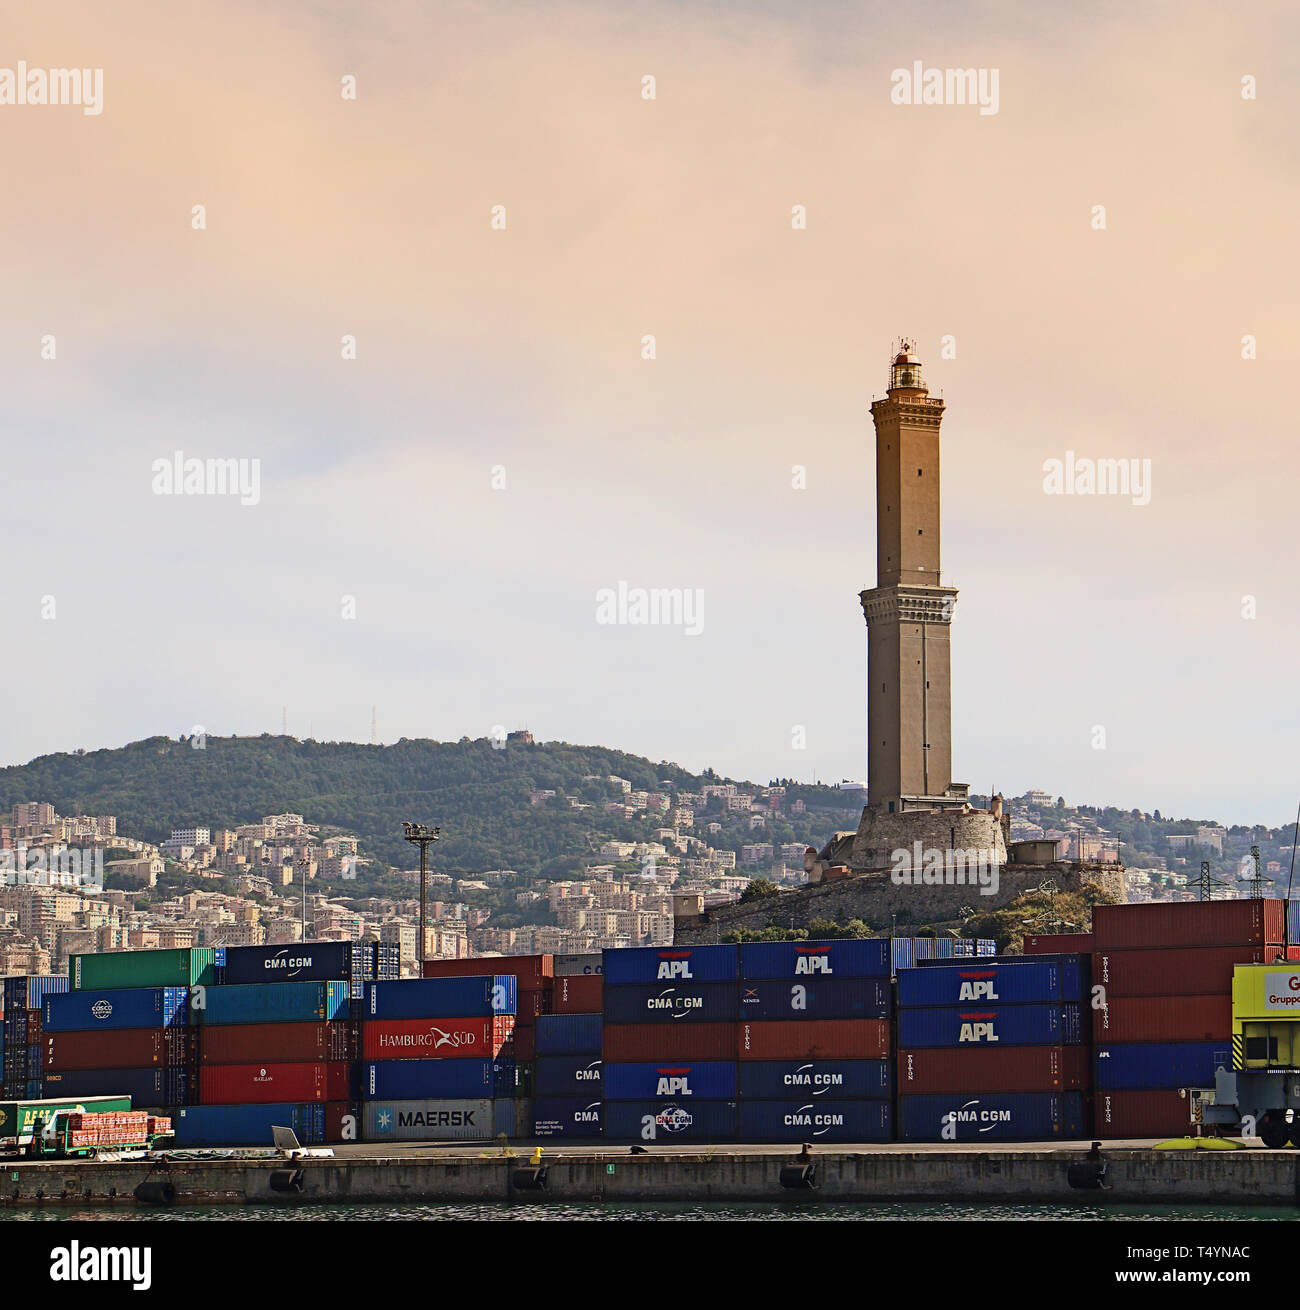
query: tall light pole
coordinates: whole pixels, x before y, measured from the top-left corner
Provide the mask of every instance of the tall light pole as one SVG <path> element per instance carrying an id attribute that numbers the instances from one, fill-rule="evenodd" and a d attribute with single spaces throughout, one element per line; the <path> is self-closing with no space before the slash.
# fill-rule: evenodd
<path id="1" fill-rule="evenodd" d="M 301 857 L 296 861 L 302 873 L 302 910 L 301 914 L 302 922 L 300 940 L 305 943 L 308 939 L 307 920 L 307 872 L 310 861 L 306 858 Z"/>
<path id="2" fill-rule="evenodd" d="M 417 962 L 422 965 L 426 949 L 426 906 L 428 866 L 427 861 L 427 849 L 429 844 L 440 840 L 441 832 L 439 827 L 403 821 L 404 836 L 407 841 L 419 845 L 420 857 L 419 942 L 417 948 Z"/>

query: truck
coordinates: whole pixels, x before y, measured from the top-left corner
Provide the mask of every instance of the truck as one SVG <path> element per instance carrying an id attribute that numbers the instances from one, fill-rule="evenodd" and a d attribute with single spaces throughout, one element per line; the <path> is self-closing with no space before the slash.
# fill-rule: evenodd
<path id="1" fill-rule="evenodd" d="M 173 1139 L 171 1119 L 141 1111 L 94 1112 L 58 1110 L 49 1121 L 41 1122 L 40 1136 L 32 1142 L 37 1155 L 45 1157 L 70 1158 L 93 1158 L 100 1150 L 119 1151 L 152 1150 Z"/>
<path id="2" fill-rule="evenodd" d="M 38 1119 L 43 1129 L 60 1112 L 110 1112 L 131 1111 L 131 1100 L 129 1096 L 102 1096 L 98 1097 L 37 1099 L 22 1101 L 0 1101 L 0 1152 L 13 1154 L 31 1149 L 38 1134 L 35 1127 Z"/>

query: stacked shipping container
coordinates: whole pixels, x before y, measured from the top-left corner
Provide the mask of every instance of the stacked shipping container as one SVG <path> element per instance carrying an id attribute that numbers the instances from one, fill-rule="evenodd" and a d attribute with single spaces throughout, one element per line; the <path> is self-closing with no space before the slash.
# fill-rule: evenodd
<path id="1" fill-rule="evenodd" d="M 41 1003 L 46 996 L 67 992 L 69 979 L 60 975 L 5 977 L 0 995 L 0 1094 L 7 1100 L 39 1099 L 42 1095 L 42 1048 L 40 1030 Z"/>

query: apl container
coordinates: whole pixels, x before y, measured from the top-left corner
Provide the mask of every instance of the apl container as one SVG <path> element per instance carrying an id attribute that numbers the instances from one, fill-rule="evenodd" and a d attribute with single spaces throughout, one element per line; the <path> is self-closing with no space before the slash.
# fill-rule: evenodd
<path id="1" fill-rule="evenodd" d="M 742 944 L 740 948 L 740 979 L 748 980 L 790 979 L 800 981 L 827 978 L 874 978 L 887 979 L 890 975 L 890 940 L 886 938 Z"/>
<path id="2" fill-rule="evenodd" d="M 428 1017 L 449 1018 L 472 1018 L 516 1014 L 518 988 L 514 975 L 490 974 L 470 977 L 441 977 L 370 983 L 365 989 L 364 1014 L 367 1019 L 390 1020 Z"/>
<path id="3" fill-rule="evenodd" d="M 535 1032 L 535 1047 L 537 1055 L 576 1054 L 600 1053 L 602 1046 L 603 1019 L 600 1014 L 542 1016 L 537 1020 Z"/>
<path id="4" fill-rule="evenodd" d="M 604 1025 L 602 1036 L 602 1051 L 604 1058 L 610 1060 L 643 1061 L 654 1059 L 727 1060 L 736 1058 L 739 1028 L 738 1023 L 716 1023 Z M 752 1027 L 796 1026 L 763 1024 Z"/>
<path id="5" fill-rule="evenodd" d="M 253 946 L 227 947 L 221 981 L 229 985 L 275 982 L 344 980 L 366 980 L 374 977 L 375 958 L 374 943 L 334 942 L 310 942 L 287 946 Z"/>
<path id="6" fill-rule="evenodd" d="M 739 985 L 738 1017 L 745 1020 L 788 1019 L 804 1020 L 863 1019 L 883 1019 L 889 1016 L 891 1005 L 891 985 L 888 979 L 876 978 L 748 981 Z"/>
<path id="7" fill-rule="evenodd" d="M 199 1081 L 199 1101 L 204 1104 L 231 1104 L 323 1101 L 340 1101 L 350 1099 L 354 1091 L 349 1062 L 271 1063 L 249 1065 L 209 1065 L 202 1068 Z"/>
<path id="8" fill-rule="evenodd" d="M 1092 981 L 1105 989 L 1105 997 L 1230 994 L 1235 965 L 1264 962 L 1277 949 L 1260 946 L 1228 946 L 1173 949 L 1099 951 L 1093 956 Z"/>
<path id="9" fill-rule="evenodd" d="M 539 1097 L 533 1101 L 532 1116 L 532 1136 L 536 1138 L 564 1138 L 574 1140 L 595 1139 L 602 1135 L 602 1104 L 600 1100 L 580 1097 L 546 1098 Z"/>
<path id="10" fill-rule="evenodd" d="M 210 987 L 203 990 L 201 1009 L 196 1000 L 195 1017 L 204 1025 L 298 1022 L 314 1023 L 347 1019 L 349 1011 L 349 984 L 345 981 L 307 981 Z"/>
<path id="11" fill-rule="evenodd" d="M 1098 1046 L 1096 1052 L 1096 1086 L 1098 1090 L 1150 1090 L 1189 1087 L 1213 1087 L 1216 1068 L 1232 1069 L 1231 1042 L 1213 1041 L 1182 1043 L 1135 1043 Z"/>
<path id="12" fill-rule="evenodd" d="M 601 1096 L 603 1063 L 599 1054 L 539 1056 L 533 1066 L 533 1095 L 538 1098 L 569 1098 L 588 1099 Z"/>
<path id="13" fill-rule="evenodd" d="M 192 1087 L 190 1070 L 184 1066 L 123 1069 L 74 1070 L 49 1073 L 42 1080 L 44 1098 L 74 1098 L 92 1096 L 130 1097 L 132 1108 L 159 1108 L 186 1104 L 191 1100 Z"/>
<path id="14" fill-rule="evenodd" d="M 364 1104 L 362 1114 L 362 1132 L 364 1141 L 412 1140 L 417 1141 L 489 1140 L 500 1134 L 515 1136 L 515 1101 L 506 1099 L 481 1099 L 370 1101 Z"/>
<path id="15" fill-rule="evenodd" d="M 737 1017 L 737 987 L 735 983 L 712 982 L 691 982 L 678 984 L 612 985 L 613 979 L 607 973 L 603 999 L 605 1023 L 639 1024 L 648 1023 L 681 1024 L 734 1021 Z"/>
<path id="16" fill-rule="evenodd" d="M 257 1024 L 203 1025 L 198 1031 L 201 1035 L 199 1058 L 203 1064 L 244 1064 L 274 1062 L 334 1062 L 355 1059 L 358 1053 L 356 1026 L 347 1020 L 320 1023 L 302 1022 Z"/>
<path id="17" fill-rule="evenodd" d="M 742 1103 L 749 1099 L 782 1101 L 792 1098 L 820 1100 L 878 1100 L 890 1098 L 893 1090 L 892 1061 L 880 1060 L 748 1061 L 738 1064 L 738 1093 Z"/>
<path id="18" fill-rule="evenodd" d="M 1079 1092 L 1055 1093 L 1009 1093 L 900 1096 L 898 1103 L 899 1141 L 1042 1141 L 1079 1138 L 1085 1133 L 1084 1098 Z"/>
<path id="19" fill-rule="evenodd" d="M 683 1098 L 648 1101 L 605 1101 L 603 1118 L 604 1137 L 609 1140 L 670 1145 L 733 1141 L 738 1135 L 738 1107 L 735 1101 L 696 1101 Z"/>
<path id="20" fill-rule="evenodd" d="M 1285 942 L 1286 920 L 1285 902 L 1277 899 L 1250 899 L 1231 901 L 1156 902 L 1130 905 L 1096 905 L 1093 910 L 1094 951 L 1202 946 L 1279 945 Z"/>
<path id="21" fill-rule="evenodd" d="M 1035 1005 L 988 1005 L 974 1003 L 962 1006 L 900 1010 L 898 1018 L 898 1041 L 900 1048 L 1035 1045 L 1062 1045 L 1083 1041 L 1081 1007 L 1076 1004 Z"/>
<path id="22" fill-rule="evenodd" d="M 175 1027 L 97 1031 L 51 1032 L 45 1035 L 41 1042 L 43 1072 L 50 1073 L 79 1069 L 103 1069 L 157 1066 L 172 1067 L 193 1064 L 197 1050 L 197 1029 Z"/>
<path id="23" fill-rule="evenodd" d="M 489 956 L 470 959 L 433 959 L 423 961 L 423 977 L 427 979 L 506 975 L 516 977 L 519 991 L 549 990 L 553 974 L 553 956 L 544 954 L 517 956 Z"/>
<path id="24" fill-rule="evenodd" d="M 301 1145 L 317 1145 L 326 1141 L 326 1105 L 318 1102 L 297 1104 L 254 1104 L 181 1107 L 173 1113 L 174 1145 L 179 1148 L 242 1146 L 270 1147 L 274 1145 L 272 1127 L 277 1126 L 291 1129 Z"/>
<path id="25" fill-rule="evenodd" d="M 1053 1046 L 992 1047 L 964 1049 L 930 1048 L 900 1050 L 896 1056 L 899 1095 L 1088 1090 L 1092 1081 L 1092 1054 L 1085 1045 Z"/>
<path id="26" fill-rule="evenodd" d="M 77 954 L 69 957 L 69 974 L 72 990 L 105 989 L 128 989 L 209 985 L 217 982 L 218 952 L 212 948 L 180 948 L 174 949 L 111 952 L 96 954 Z M 224 947 L 220 955 L 224 960 Z"/>
<path id="27" fill-rule="evenodd" d="M 492 1099 L 514 1097 L 516 1084 L 516 1069 L 513 1059 L 465 1059 L 387 1060 L 364 1063 L 361 1067 L 360 1096 L 365 1100 L 430 1100 L 486 1097 Z"/>
<path id="28" fill-rule="evenodd" d="M 1228 994 L 1213 995 L 1146 997 L 1112 997 L 1104 1008 L 1092 1011 L 1094 1041 L 1101 1043 L 1140 1042 L 1192 1042 L 1217 1040 L 1230 1045 L 1232 1033 L 1232 1004 Z"/>
<path id="29" fill-rule="evenodd" d="M 416 1019 L 379 1021 L 364 1020 L 361 1026 L 361 1044 L 363 1057 L 368 1060 L 451 1058 L 498 1058 L 511 1052 L 514 1021 L 512 1016 L 498 1016 L 493 1018 Z"/>
<path id="30" fill-rule="evenodd" d="M 827 1020 L 742 1022 L 738 1027 L 738 1059 L 743 1060 L 836 1059 L 884 1059 L 890 1052 L 890 1025 L 887 1020 Z M 605 1058 L 611 1058 L 607 1044 Z"/>
<path id="31" fill-rule="evenodd" d="M 563 976 L 594 975 L 603 975 L 603 953 L 595 953 L 554 955 L 553 960 L 554 975 L 557 979 Z"/>
<path id="32" fill-rule="evenodd" d="M 678 1098 L 696 1100 L 735 1100 L 737 1095 L 736 1063 L 732 1062 L 685 1062 L 668 1060 L 644 1063 L 605 1063 L 603 1070 L 603 1095 L 606 1102 L 621 1100 L 649 1100 L 657 1098 Z"/>
<path id="33" fill-rule="evenodd" d="M 604 955 L 604 975 L 607 986 L 642 985 L 657 983 L 693 984 L 715 982 L 734 982 L 738 977 L 739 959 L 737 946 L 728 945 L 706 945 L 693 947 L 656 946 L 605 950 Z"/>
<path id="34" fill-rule="evenodd" d="M 1085 975 L 1077 964 L 1038 963 L 1030 961 L 1011 963 L 972 962 L 941 968 L 920 968 L 902 971 L 897 980 L 899 1006 L 908 1008 L 981 1004 L 1079 1002 L 1085 998 Z"/>
<path id="35" fill-rule="evenodd" d="M 1093 1131 L 1098 1137 L 1106 1139 L 1183 1137 L 1191 1132 L 1190 1103 L 1181 1090 L 1129 1090 L 1098 1092 L 1094 1098 L 1093 1115 Z"/>
<path id="36" fill-rule="evenodd" d="M 112 1029 L 175 1027 L 185 1026 L 190 1022 L 189 991 L 182 987 L 145 987 L 116 990 L 82 990 L 47 996 L 41 1005 L 41 1028 L 44 1033 Z"/>
<path id="37" fill-rule="evenodd" d="M 784 1101 L 743 1100 L 739 1102 L 739 1139 L 745 1142 L 884 1142 L 892 1139 L 891 1103 L 886 1100 L 864 1101 L 842 1101 L 819 1099 Z"/>

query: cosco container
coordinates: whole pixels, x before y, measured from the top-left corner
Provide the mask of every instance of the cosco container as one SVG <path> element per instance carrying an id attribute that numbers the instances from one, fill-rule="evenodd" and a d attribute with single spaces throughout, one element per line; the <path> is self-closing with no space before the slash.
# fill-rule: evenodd
<path id="1" fill-rule="evenodd" d="M 3 978 L 3 1004 L 1 1008 L 6 1018 L 15 1011 L 38 1010 L 46 996 L 67 992 L 69 988 L 69 978 L 61 974 L 57 975 L 34 975 Z"/>
<path id="2" fill-rule="evenodd" d="M 1216 1068 L 1232 1069 L 1231 1043 L 1222 1041 L 1182 1043 L 1135 1043 L 1098 1046 L 1096 1050 L 1096 1086 L 1098 1090 L 1149 1090 L 1188 1087 L 1214 1087 Z"/>
<path id="3" fill-rule="evenodd" d="M 645 1023 L 682 1024 L 733 1021 L 737 1018 L 737 987 L 735 983 L 715 982 L 693 982 L 676 984 L 612 985 L 612 978 L 607 974 L 603 1000 L 604 1019 L 606 1023 L 638 1024 Z"/>
<path id="4" fill-rule="evenodd" d="M 190 1101 L 192 1089 L 190 1068 L 182 1066 L 116 1069 L 74 1070 L 50 1073 L 45 1076 L 42 1084 L 44 1097 L 125 1096 L 130 1098 L 134 1108 L 158 1108 L 185 1104 Z"/>
<path id="5" fill-rule="evenodd" d="M 599 974 L 563 976 L 555 978 L 552 996 L 552 1012 L 558 1014 L 564 1013 L 577 1014 L 600 1014 L 602 1010 L 603 988 L 603 976 Z"/>
<path id="6" fill-rule="evenodd" d="M 891 1103 L 887 1100 L 865 1101 L 839 1101 L 820 1099 L 772 1101 L 742 1099 L 739 1103 L 739 1139 L 744 1142 L 884 1142 L 892 1139 Z"/>
<path id="7" fill-rule="evenodd" d="M 1066 1046 L 1046 1046 L 994 1047 L 962 1049 L 939 1048 L 901 1049 L 896 1056 L 899 1095 L 1013 1092 L 1038 1092 L 1088 1090 L 1092 1081 L 1092 1062 L 1090 1049 L 1082 1045 Z"/>
<path id="8" fill-rule="evenodd" d="M 204 990 L 202 1007 L 195 1010 L 195 1017 L 204 1025 L 298 1022 L 314 1023 L 347 1019 L 349 1011 L 349 984 L 345 981 L 307 981 L 210 987 Z"/>
<path id="9" fill-rule="evenodd" d="M 1275 899 L 1250 899 L 1230 901 L 1197 901 L 1116 905 L 1096 905 L 1093 910 L 1094 951 L 1204 946 L 1281 945 L 1285 940 L 1286 921 L 1285 902 Z"/>
<path id="10" fill-rule="evenodd" d="M 150 1066 L 179 1066 L 193 1063 L 198 1029 L 174 1027 L 96 1031 L 51 1032 L 42 1038 L 42 1069 L 47 1073 L 78 1069 L 132 1068 Z"/>
<path id="11" fill-rule="evenodd" d="M 1232 1002 L 1227 994 L 1216 995 L 1110 998 L 1103 1008 L 1092 1011 L 1094 1040 L 1099 1043 L 1142 1042 L 1192 1042 L 1218 1040 L 1230 1044 L 1232 1033 Z"/>
<path id="12" fill-rule="evenodd" d="M 872 978 L 852 979 L 835 979 L 747 981 L 739 985 L 738 1017 L 747 1020 L 788 1019 L 811 1020 L 857 1019 L 883 1019 L 889 1016 L 891 1005 L 891 985 L 888 979 Z"/>
<path id="13" fill-rule="evenodd" d="M 122 1095 L 65 1098 L 57 1095 L 51 1099 L 37 1098 L 17 1098 L 0 1101 L 0 1143 L 25 1145 L 33 1141 L 34 1125 L 38 1119 L 47 1124 L 57 1113 L 77 1110 L 100 1113 L 132 1110 L 131 1097 Z"/>
<path id="14" fill-rule="evenodd" d="M 1080 1092 L 1054 1093 L 1006 1093 L 899 1096 L 898 1105 L 899 1139 L 903 1141 L 1042 1141 L 1079 1138 L 1085 1133 L 1084 1100 Z"/>
<path id="15" fill-rule="evenodd" d="M 200 1030 L 199 1058 L 203 1064 L 231 1064 L 346 1061 L 358 1057 L 356 1026 L 348 1020 L 318 1023 L 308 1022 L 229 1024 L 224 1025 L 206 1024 Z"/>
<path id="16" fill-rule="evenodd" d="M 374 943 L 332 942 L 309 942 L 290 946 L 253 946 L 227 947 L 221 981 L 228 985 L 301 981 L 368 980 L 374 977 L 375 961 Z"/>
<path id="17" fill-rule="evenodd" d="M 423 977 L 427 979 L 438 978 L 461 978 L 481 976 L 508 975 L 515 977 L 519 991 L 532 991 L 549 989 L 553 975 L 553 956 L 544 954 L 518 956 L 489 956 L 470 959 L 433 959 L 423 961 Z"/>
<path id="18" fill-rule="evenodd" d="M 552 1015 L 539 1018 L 536 1025 L 536 1054 L 541 1055 L 601 1053 L 603 1022 L 601 1014 L 582 1014 L 578 1015 Z"/>
<path id="19" fill-rule="evenodd" d="M 650 1100 L 656 1098 L 679 1098 L 695 1100 L 734 1100 L 737 1095 L 736 1063 L 732 1062 L 685 1062 L 668 1060 L 648 1063 L 605 1063 L 603 1069 L 603 1095 L 606 1102 L 618 1100 Z"/>
<path id="20" fill-rule="evenodd" d="M 326 1105 L 317 1102 L 292 1104 L 252 1104 L 180 1107 L 173 1115 L 174 1145 L 179 1148 L 254 1146 L 270 1148 L 273 1144 L 273 1126 L 291 1128 L 301 1145 L 317 1145 L 326 1141 Z"/>
<path id="21" fill-rule="evenodd" d="M 941 968 L 918 968 L 904 971 L 897 979 L 899 1007 L 951 1006 L 969 1003 L 1011 1004 L 1057 1002 L 1078 1002 L 1084 999 L 1085 974 L 1077 964 L 1065 965 L 1049 962 L 997 963 L 970 961 L 963 965 Z"/>
<path id="22" fill-rule="evenodd" d="M 513 1059 L 467 1059 L 451 1059 L 383 1060 L 361 1065 L 360 1096 L 366 1100 L 421 1100 L 487 1097 L 493 1099 L 515 1096 L 516 1070 Z"/>
<path id="23" fill-rule="evenodd" d="M 957 1047 L 987 1045 L 1060 1045 L 1080 1043 L 1083 1039 L 1081 1008 L 1078 1004 L 990 1006 L 976 1002 L 969 1005 L 938 1008 L 901 1009 L 898 1018 L 898 1043 L 901 1049 L 916 1047 Z"/>
<path id="24" fill-rule="evenodd" d="M 444 977 L 371 983 L 365 988 L 364 1014 L 367 1019 L 391 1020 L 429 1017 L 446 1018 L 469 1018 L 516 1014 L 518 988 L 513 975 L 490 974 L 470 977 Z"/>
<path id="25" fill-rule="evenodd" d="M 516 1134 L 514 1100 L 476 1099 L 438 1099 L 365 1102 L 362 1112 L 362 1132 L 364 1141 L 412 1140 L 418 1141 L 489 1140 L 503 1133 L 510 1137 Z"/>
<path id="26" fill-rule="evenodd" d="M 361 1045 L 365 1060 L 475 1058 L 494 1058 L 510 1053 L 514 1024 L 512 1016 L 498 1016 L 493 1018 L 411 1019 L 405 1020 L 363 1021 L 361 1028 Z"/>
<path id="27" fill-rule="evenodd" d="M 603 1062 L 599 1054 L 539 1056 L 533 1066 L 533 1094 L 539 1098 L 588 1098 L 601 1096 Z"/>
<path id="28" fill-rule="evenodd" d="M 1231 946 L 1173 949 L 1099 951 L 1093 956 L 1092 983 L 1103 988 L 1106 997 L 1230 994 L 1235 965 L 1265 962 L 1276 950 L 1260 946 Z"/>
<path id="29" fill-rule="evenodd" d="M 47 996 L 41 1006 L 41 1026 L 44 1033 L 108 1029 L 122 1029 L 185 1026 L 190 1022 L 190 992 L 184 987 L 145 987 L 117 990 L 83 990 Z"/>
<path id="30" fill-rule="evenodd" d="M 1190 1102 L 1179 1088 L 1156 1090 L 1126 1090 L 1098 1092 L 1094 1098 L 1093 1113 L 1093 1131 L 1099 1138 L 1108 1139 L 1185 1137 L 1191 1132 Z"/>
<path id="31" fill-rule="evenodd" d="M 69 959 L 69 974 L 72 990 L 105 989 L 128 989 L 209 985 L 217 982 L 218 952 L 212 948 L 182 948 L 172 949 L 114 952 L 72 955 Z M 224 960 L 224 947 L 219 957 Z"/>
<path id="32" fill-rule="evenodd" d="M 657 946 L 613 949 L 604 951 L 604 978 L 608 987 L 662 983 L 694 984 L 716 982 L 734 982 L 738 977 L 739 962 L 738 947 L 731 945 L 706 945 L 691 947 Z"/>
<path id="33" fill-rule="evenodd" d="M 554 975 L 557 979 L 563 976 L 594 975 L 603 975 L 603 953 L 595 953 L 554 955 L 553 960 Z"/>
<path id="34" fill-rule="evenodd" d="M 599 1138 L 602 1134 L 602 1102 L 598 1099 L 579 1097 L 539 1097 L 533 1101 L 532 1116 L 532 1137 L 537 1138 L 552 1138 L 559 1137 L 578 1140 Z"/>
<path id="35" fill-rule="evenodd" d="M 887 1100 L 892 1094 L 892 1060 L 878 1060 L 746 1061 L 738 1065 L 738 1092 L 742 1104 L 747 1099 L 779 1101 L 794 1098 L 821 1100 Z"/>
<path id="36" fill-rule="evenodd" d="M 603 1124 L 604 1136 L 607 1140 L 675 1146 L 685 1144 L 726 1142 L 736 1140 L 738 1133 L 738 1107 L 735 1101 L 697 1101 L 682 1099 L 663 1099 L 648 1101 L 608 1101 L 604 1103 Z"/>
<path id="37" fill-rule="evenodd" d="M 269 1063 L 249 1065 L 207 1065 L 201 1070 L 199 1082 L 201 1104 L 230 1104 L 349 1100 L 353 1092 L 350 1062 Z"/>
<path id="38" fill-rule="evenodd" d="M 654 1059 L 722 1060 L 736 1059 L 739 1027 L 735 1022 L 725 1023 L 651 1024 L 603 1025 L 601 1054 L 608 1060 L 643 1061 Z M 773 1027 L 765 1024 L 753 1027 Z"/>
<path id="39" fill-rule="evenodd" d="M 738 1059 L 743 1060 L 838 1059 L 884 1059 L 890 1052 L 890 1025 L 887 1020 L 797 1020 L 741 1022 L 738 1032 Z M 605 1058 L 610 1058 L 607 1046 Z"/>
<path id="40" fill-rule="evenodd" d="M 890 938 L 877 938 L 803 942 L 748 943 L 740 946 L 740 979 L 747 980 L 791 979 L 798 981 L 827 978 L 888 978 L 890 974 Z"/>

